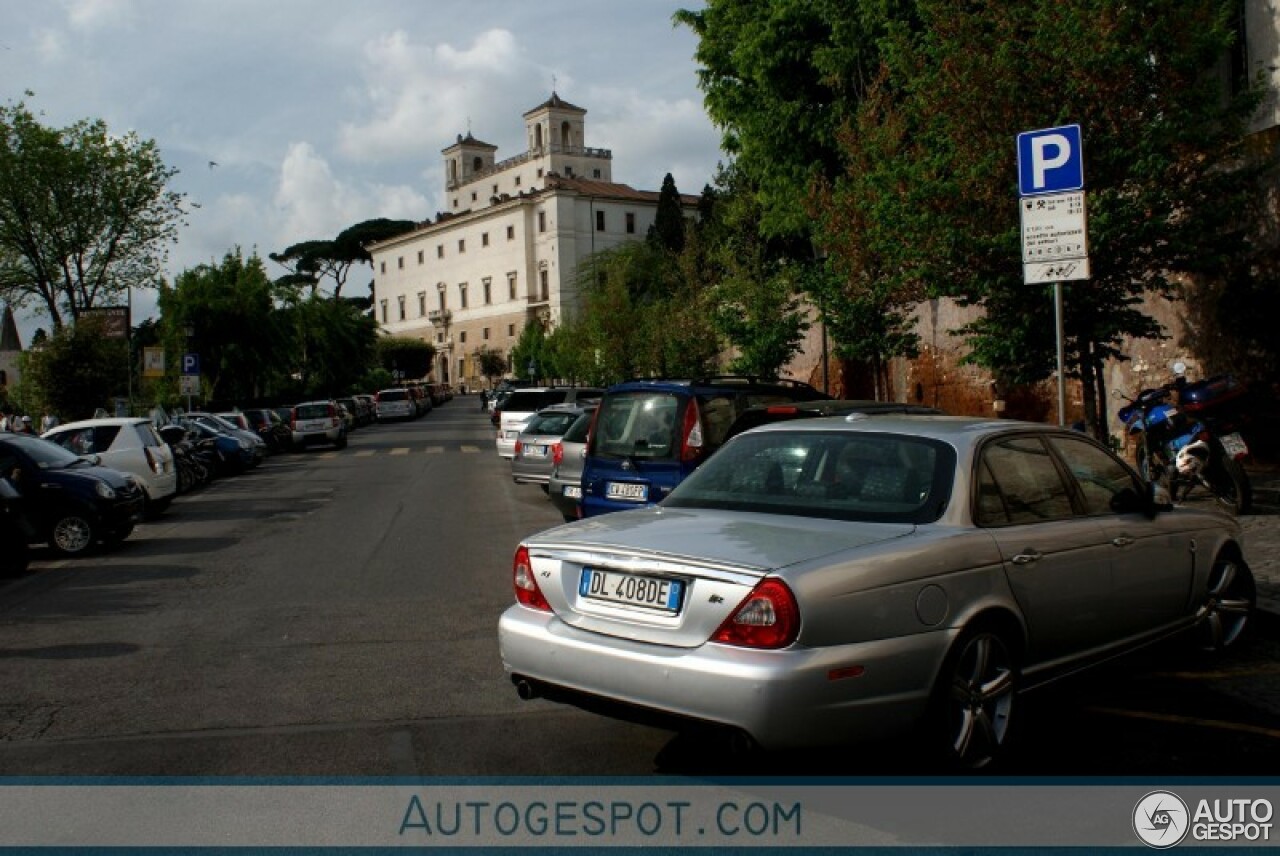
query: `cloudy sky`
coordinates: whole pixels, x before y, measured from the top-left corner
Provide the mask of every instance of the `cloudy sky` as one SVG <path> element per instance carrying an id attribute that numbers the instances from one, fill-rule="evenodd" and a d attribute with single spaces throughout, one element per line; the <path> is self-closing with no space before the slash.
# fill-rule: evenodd
<path id="1" fill-rule="evenodd" d="M 720 157 L 718 134 L 706 116 L 696 78 L 696 37 L 671 22 L 677 8 L 698 8 L 700 0 L 156 0 L 0 0 L 0 74 L 5 102 L 25 101 L 52 128 L 101 117 L 113 132 L 133 131 L 156 142 L 166 164 L 179 170 L 172 188 L 187 195 L 191 216 L 170 256 L 169 277 L 237 248 L 265 256 L 298 241 L 332 237 L 344 227 L 374 217 L 425 219 L 445 209 L 441 150 L 467 131 L 499 148 L 498 159 L 524 151 L 523 113 L 556 92 L 587 111 L 587 145 L 613 150 L 613 180 L 654 191 L 669 171 L 682 192 L 697 193 L 710 181 Z M 135 321 L 155 312 L 151 296 L 134 295 Z M 43 319 L 24 315 L 21 321 L 24 343 Z M 272 275 L 285 272 L 268 260 Z"/>

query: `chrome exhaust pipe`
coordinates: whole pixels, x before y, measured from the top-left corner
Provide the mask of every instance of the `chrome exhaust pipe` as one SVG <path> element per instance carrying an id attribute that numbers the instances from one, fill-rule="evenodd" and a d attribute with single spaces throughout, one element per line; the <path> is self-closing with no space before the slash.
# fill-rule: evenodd
<path id="1" fill-rule="evenodd" d="M 526 679 L 521 678 L 514 681 L 519 698 L 526 701 L 540 697 L 540 692 L 531 682 Z"/>

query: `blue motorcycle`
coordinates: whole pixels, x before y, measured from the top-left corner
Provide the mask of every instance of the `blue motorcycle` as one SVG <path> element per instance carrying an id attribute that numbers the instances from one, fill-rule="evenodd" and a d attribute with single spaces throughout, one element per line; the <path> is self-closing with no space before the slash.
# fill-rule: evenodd
<path id="1" fill-rule="evenodd" d="M 1135 446 L 1135 462 L 1142 477 L 1167 489 L 1172 502 L 1182 502 L 1197 488 L 1202 488 L 1215 497 L 1224 508 L 1236 514 L 1247 514 L 1252 506 L 1252 489 L 1241 462 L 1248 454 L 1248 446 L 1238 430 L 1238 409 L 1246 389 L 1228 374 L 1193 383 L 1186 383 L 1183 364 L 1175 364 L 1176 381 L 1162 386 L 1142 390 L 1118 415 Z"/>

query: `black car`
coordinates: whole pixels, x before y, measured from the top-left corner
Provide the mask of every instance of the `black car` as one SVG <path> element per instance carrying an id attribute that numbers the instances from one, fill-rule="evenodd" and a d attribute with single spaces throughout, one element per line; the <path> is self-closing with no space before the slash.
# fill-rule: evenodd
<path id="1" fill-rule="evenodd" d="M 35 530 L 30 543 L 46 542 L 56 552 L 69 556 L 86 554 L 99 542 L 114 544 L 127 538 L 144 512 L 145 493 L 132 477 L 94 463 L 95 459 L 78 456 L 52 442 L 34 436 L 8 435 L 0 439 L 0 469 L 22 495 L 25 514 Z"/>

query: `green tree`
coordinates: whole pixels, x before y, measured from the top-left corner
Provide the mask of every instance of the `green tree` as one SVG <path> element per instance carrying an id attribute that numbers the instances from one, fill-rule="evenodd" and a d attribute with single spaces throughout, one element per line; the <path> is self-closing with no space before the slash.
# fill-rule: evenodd
<path id="1" fill-rule="evenodd" d="M 378 218 L 351 225 L 330 240 L 312 240 L 293 244 L 280 253 L 269 253 L 269 258 L 289 270 L 290 274 L 277 280 L 277 284 L 309 287 L 314 296 L 324 280 L 332 282 L 332 297 L 339 298 L 352 269 L 359 264 L 372 264 L 371 256 L 365 248 L 369 244 L 399 235 L 416 228 L 417 224 L 413 221 Z"/>
<path id="2" fill-rule="evenodd" d="M 1148 295 L 1174 296 L 1179 275 L 1221 276 L 1224 260 L 1245 254 L 1260 166 L 1250 165 L 1242 146 L 1245 121 L 1258 104 L 1259 90 L 1249 80 L 1233 79 L 1234 92 L 1226 91 L 1219 69 L 1235 43 L 1238 8 L 1234 0 L 1154 0 L 1140 4 L 1101 0 L 1065 0 L 1013 4 L 983 0 L 959 8 L 943 0 L 918 0 L 919 30 L 899 26 L 881 46 L 886 68 L 844 139 L 850 171 L 838 181 L 826 217 L 855 250 L 841 250 L 859 276 L 901 299 L 915 290 L 951 295 L 986 309 L 982 319 L 966 328 L 974 361 L 1017 382 L 1042 379 L 1053 362 L 1052 306 L 1046 289 L 1022 285 L 1013 140 L 1019 131 L 1075 122 L 1084 128 L 1092 280 L 1067 288 L 1065 325 L 1068 362 L 1084 387 L 1086 417 L 1096 433 L 1103 433 L 1103 367 L 1127 338 L 1164 334 L 1140 308 Z M 871 232 L 850 238 L 852 230 L 870 224 Z"/>
<path id="3" fill-rule="evenodd" d="M 546 345 L 547 337 L 545 329 L 539 320 L 531 320 L 525 326 L 511 353 L 512 370 L 517 378 L 532 381 L 542 378 L 548 379 L 557 377 L 556 368 Z"/>
<path id="4" fill-rule="evenodd" d="M 132 132 L 113 135 L 102 120 L 83 120 L 63 129 L 46 128 L 22 101 L 0 107 L 0 297 L 17 306 L 35 303 L 47 314 L 55 331 L 86 308 L 126 301 L 129 288 L 154 288 L 184 215 L 183 195 L 166 189 L 176 170 L 164 166 L 154 141 L 144 140 Z"/>
<path id="5" fill-rule="evenodd" d="M 476 358 L 480 373 L 489 383 L 490 387 L 507 372 L 507 359 L 500 351 L 482 345 L 476 352 Z"/>
<path id="6" fill-rule="evenodd" d="M 383 336 L 377 339 L 376 347 L 378 364 L 388 370 L 401 372 L 401 378 L 422 379 L 430 374 L 437 349 L 430 343 L 415 338 Z"/>
<path id="7" fill-rule="evenodd" d="M 747 178 L 761 208 L 761 232 L 769 237 L 786 236 L 806 238 L 811 234 L 811 216 L 806 202 L 815 183 L 833 180 L 843 172 L 843 153 L 836 134 L 854 115 L 858 104 L 875 78 L 881 62 L 878 45 L 888 21 L 905 18 L 913 4 L 907 0 L 707 0 L 703 9 L 677 11 L 675 21 L 690 28 L 698 37 L 699 82 L 710 118 L 722 131 L 722 146 Z M 800 247 L 797 258 L 808 257 L 808 250 Z"/>
<path id="8" fill-rule="evenodd" d="M 127 345 L 125 339 L 109 338 L 105 335 L 102 320 L 96 317 L 87 317 L 71 326 L 66 326 L 48 338 L 39 350 L 29 352 L 24 370 L 23 385 L 32 387 L 28 398 L 38 398 L 67 421 L 91 417 L 98 408 L 109 408 L 113 396 L 122 396 L 127 392 L 129 367 Z"/>
<path id="9" fill-rule="evenodd" d="M 298 344 L 293 335 L 296 330 L 275 307 L 273 286 L 258 255 L 245 259 L 238 248 L 226 254 L 219 265 L 205 264 L 179 274 L 171 288 L 162 286 L 158 305 L 164 322 L 168 372 L 176 384 L 178 355 L 192 351 L 200 356 L 200 367 L 210 397 L 225 400 L 255 399 L 281 388 L 289 372 L 289 359 Z"/>
<path id="10" fill-rule="evenodd" d="M 670 253 L 678 254 L 684 249 L 686 223 L 681 196 L 676 186 L 672 175 L 667 172 L 661 186 L 655 214 L 655 220 L 648 233 L 648 240 L 656 242 Z"/>
<path id="11" fill-rule="evenodd" d="M 299 386 L 301 393 L 310 396 L 331 396 L 359 391 L 360 382 L 377 365 L 378 323 L 356 306 L 346 301 L 324 299 L 317 296 L 301 300 L 287 301 L 284 310 L 285 325 L 292 330 L 295 347 L 290 373 Z"/>

